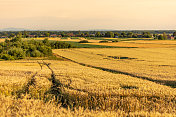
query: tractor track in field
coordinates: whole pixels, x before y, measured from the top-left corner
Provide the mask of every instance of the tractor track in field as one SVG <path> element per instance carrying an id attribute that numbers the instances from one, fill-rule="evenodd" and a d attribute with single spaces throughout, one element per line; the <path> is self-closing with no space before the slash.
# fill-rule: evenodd
<path id="1" fill-rule="evenodd" d="M 21 96 L 21 94 L 29 94 L 29 90 L 30 86 L 35 86 L 36 84 L 36 79 L 35 78 L 38 74 L 38 73 L 42 71 L 43 67 L 43 65 L 37 61 L 37 62 L 41 68 L 40 70 L 35 72 L 31 77 L 27 83 L 27 84 L 23 86 L 23 88 L 15 92 L 16 93 L 18 98 L 22 97 Z M 13 91 L 13 93 L 14 93 L 14 92 Z"/>
<path id="2" fill-rule="evenodd" d="M 57 54 L 54 54 L 55 56 L 63 59 L 64 60 L 66 60 L 80 65 L 92 68 L 98 69 L 104 71 L 110 72 L 116 74 L 122 74 L 127 75 L 133 77 L 135 77 L 141 79 L 146 80 L 159 84 L 171 87 L 172 88 L 176 88 L 176 81 L 162 80 L 156 80 L 148 77 L 136 75 L 131 73 L 117 70 L 110 69 L 106 68 L 100 67 L 95 66 L 86 64 L 85 63 L 81 63 L 65 57 Z"/>

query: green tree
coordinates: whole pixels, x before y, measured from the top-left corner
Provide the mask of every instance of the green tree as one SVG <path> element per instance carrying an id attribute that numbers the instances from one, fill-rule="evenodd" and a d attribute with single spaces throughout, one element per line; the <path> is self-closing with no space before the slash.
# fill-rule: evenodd
<path id="1" fill-rule="evenodd" d="M 13 33 L 11 33 L 9 37 L 12 38 L 14 38 L 16 35 Z"/>
<path id="2" fill-rule="evenodd" d="M 167 40 L 167 35 L 164 31 L 163 36 L 164 40 Z"/>
<path id="3" fill-rule="evenodd" d="M 22 38 L 22 32 L 18 32 L 17 36 L 18 38 Z"/>
<path id="4" fill-rule="evenodd" d="M 8 52 L 9 55 L 13 56 L 17 59 L 21 59 L 25 57 L 25 53 L 22 48 L 18 48 L 14 47 L 15 48 L 11 48 Z"/>
<path id="5" fill-rule="evenodd" d="M 27 31 L 24 31 L 23 34 L 23 38 L 27 38 L 28 36 L 28 35 Z"/>
<path id="6" fill-rule="evenodd" d="M 120 34 L 117 32 L 116 33 L 115 31 L 114 36 L 118 36 L 118 38 Z"/>
<path id="7" fill-rule="evenodd" d="M 45 34 L 46 37 L 49 37 L 50 35 L 49 31 L 48 33 L 47 31 Z"/>
<path id="8" fill-rule="evenodd" d="M 105 35 L 105 37 L 108 37 L 113 38 L 114 37 L 114 33 L 112 32 L 106 32 Z"/>
<path id="9" fill-rule="evenodd" d="M 124 38 L 128 36 L 127 35 L 125 32 L 122 32 L 120 36 L 120 37 Z"/>
<path id="10" fill-rule="evenodd" d="M 84 37 L 85 36 L 84 33 L 81 33 L 81 37 Z"/>
<path id="11" fill-rule="evenodd" d="M 89 35 L 90 37 L 89 32 L 85 32 L 87 33 L 83 34 L 87 37 L 89 37 Z"/>
<path id="12" fill-rule="evenodd" d="M 127 35 L 128 38 L 132 38 L 133 34 L 132 32 L 128 32 Z"/>
<path id="13" fill-rule="evenodd" d="M 42 42 L 46 45 L 48 45 L 49 47 L 50 43 L 49 40 L 47 39 L 49 38 L 45 38 Z"/>
<path id="14" fill-rule="evenodd" d="M 143 37 L 146 38 L 151 38 L 153 36 L 149 33 L 151 32 L 143 32 Z"/>
<path id="15" fill-rule="evenodd" d="M 100 32 L 96 32 L 95 35 L 95 37 L 101 37 L 101 33 Z"/>
<path id="16" fill-rule="evenodd" d="M 176 32 L 175 33 L 174 31 L 173 36 L 176 37 Z"/>
<path id="17" fill-rule="evenodd" d="M 159 35 L 158 38 L 158 40 L 164 40 L 164 39 L 163 35 Z"/>

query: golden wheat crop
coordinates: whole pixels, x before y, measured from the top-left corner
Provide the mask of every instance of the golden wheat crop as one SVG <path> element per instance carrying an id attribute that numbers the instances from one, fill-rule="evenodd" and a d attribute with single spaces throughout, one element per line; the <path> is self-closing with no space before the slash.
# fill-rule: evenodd
<path id="1" fill-rule="evenodd" d="M 124 42 L 109 43 L 94 43 L 96 42 L 92 43 L 90 43 L 88 44 L 95 45 L 102 45 L 107 46 L 122 47 L 130 47 L 145 48 L 165 48 L 176 47 L 176 44 L 175 43 L 171 43 L 175 41 L 169 41 L 171 42 L 167 41 L 167 42 L 162 41 L 164 42 L 154 41 L 140 41 L 142 42 L 138 41 L 122 41 Z"/>
<path id="2" fill-rule="evenodd" d="M 150 41 L 146 40 L 137 40 L 133 41 L 125 41 L 123 42 L 133 43 L 137 43 L 148 44 L 146 43 L 151 44 L 168 44 L 172 45 L 176 44 L 176 41 L 174 40 L 148 40 Z"/>
<path id="3" fill-rule="evenodd" d="M 142 111 L 138 112 L 131 112 L 128 114 L 123 111 L 119 110 L 115 111 L 91 111 L 87 109 L 86 110 L 82 108 L 76 109 L 74 110 L 76 111 L 71 111 L 71 110 L 60 107 L 60 105 L 56 106 L 55 104 L 51 103 L 44 103 L 43 101 L 31 99 L 21 99 L 17 100 L 9 97 L 1 96 L 0 97 L 0 113 L 2 117 L 10 117 L 14 116 L 16 117 L 20 116 L 27 117 L 35 117 L 33 116 L 42 117 L 59 117 L 57 116 L 64 117 L 88 117 L 86 116 L 95 117 L 115 117 L 134 116 L 167 116 L 172 117 L 176 116 L 175 114 L 162 113 L 152 112 L 146 112 Z"/>
<path id="4" fill-rule="evenodd" d="M 4 42 L 6 40 L 4 39 L 0 39 L 0 42 Z"/>
<path id="5" fill-rule="evenodd" d="M 0 61 L 0 103 L 0 114 L 3 116 L 175 116 L 176 104 L 175 97 L 176 93 L 176 89 L 166 85 L 154 81 L 150 81 L 147 79 L 138 78 L 134 76 L 126 74 L 123 74 L 124 71 L 144 76 L 150 74 L 152 79 L 163 80 L 158 76 L 155 78 L 153 73 L 146 70 L 148 74 L 142 73 L 143 71 L 139 74 L 137 70 L 141 70 L 144 65 L 148 67 L 152 65 L 157 66 L 157 68 L 162 65 L 162 70 L 167 70 L 171 65 L 175 65 L 174 60 L 175 55 L 173 52 L 175 51 L 173 47 L 172 50 L 165 49 L 161 52 L 160 50 L 142 49 L 85 49 L 55 50 L 54 52 L 60 55 L 81 63 L 86 63 L 81 65 L 72 61 L 66 61 L 46 60 L 42 61 L 32 60 L 4 61 Z M 122 73 L 112 73 L 108 71 L 100 69 L 102 66 L 108 69 L 121 70 L 116 67 L 124 68 L 122 65 L 128 65 L 132 65 L 123 69 Z M 165 78 L 174 81 L 173 75 Z M 86 66 L 85 64 L 100 67 L 98 68 L 91 68 L 91 66 Z M 145 53 L 153 53 L 146 57 Z M 170 56 L 165 61 L 166 57 L 163 54 Z M 127 59 L 123 59 L 123 57 L 130 57 Z M 155 53 L 159 53 L 158 57 Z M 142 64 L 138 64 L 142 61 Z M 166 76 L 166 73 L 162 74 Z M 63 107 L 68 107 L 68 109 Z M 134 67 L 134 69 L 130 68 Z"/>
<path id="6" fill-rule="evenodd" d="M 83 66 L 70 62 L 63 61 L 59 62 L 55 62 L 53 61 L 51 65 L 51 66 L 55 72 L 56 76 L 56 78 L 64 84 L 67 85 L 69 81 L 71 81 L 69 85 L 69 87 L 65 87 L 67 93 L 69 93 L 70 97 L 75 98 L 77 98 L 83 102 L 84 101 L 89 101 L 89 97 L 84 98 L 86 97 L 83 96 L 96 95 L 95 100 L 93 100 L 98 102 L 97 98 L 98 97 L 98 100 L 101 96 L 107 96 L 106 100 L 104 103 L 104 107 L 101 108 L 107 109 L 110 108 L 114 110 L 117 109 L 117 108 L 126 112 L 144 111 L 145 112 L 157 112 L 164 113 L 162 112 L 171 113 L 175 110 L 175 106 L 172 106 L 176 103 L 175 102 L 170 100 L 175 100 L 176 90 L 173 88 L 163 85 L 158 84 L 154 82 L 141 79 L 133 77 L 127 75 L 110 73 L 105 71 L 100 70 L 96 70 L 96 69 Z M 110 107 L 114 105 L 114 108 Z M 98 103 L 97 106 L 99 106 Z"/>
<path id="7" fill-rule="evenodd" d="M 157 80 L 162 80 L 157 82 L 164 83 L 161 81 L 174 81 L 176 73 L 174 72 L 176 69 L 176 65 L 175 61 L 176 55 L 176 49 L 174 48 L 158 48 L 154 49 L 146 48 L 132 48 L 128 49 L 124 48 L 117 48 L 115 49 L 75 49 L 55 50 L 54 52 L 62 56 L 70 59 L 80 63 L 84 63 L 88 65 L 105 68 L 118 71 L 119 72 L 123 72 L 142 77 L 146 77 L 150 79 Z"/>

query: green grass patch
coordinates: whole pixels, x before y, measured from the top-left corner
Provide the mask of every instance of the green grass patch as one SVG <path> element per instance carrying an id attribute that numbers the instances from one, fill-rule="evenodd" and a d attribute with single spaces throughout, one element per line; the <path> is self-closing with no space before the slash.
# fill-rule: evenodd
<path id="1" fill-rule="evenodd" d="M 82 44 L 77 42 L 68 41 L 64 41 L 64 42 L 72 45 L 73 47 L 78 48 L 136 48 L 134 47 L 123 47 L 111 46 L 97 45 L 86 44 Z"/>
<path id="2" fill-rule="evenodd" d="M 132 41 L 141 40 L 145 40 L 150 41 L 155 40 L 157 39 L 151 38 L 119 38 L 120 41 Z"/>
<path id="3" fill-rule="evenodd" d="M 78 37 L 71 37 L 71 39 L 81 39 Z"/>
<path id="4" fill-rule="evenodd" d="M 68 39 L 68 37 L 61 37 L 61 39 Z"/>

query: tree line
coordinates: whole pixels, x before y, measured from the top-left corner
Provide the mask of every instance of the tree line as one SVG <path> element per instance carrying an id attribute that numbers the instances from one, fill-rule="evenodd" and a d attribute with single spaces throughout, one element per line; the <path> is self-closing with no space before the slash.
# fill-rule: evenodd
<path id="1" fill-rule="evenodd" d="M 9 38 L 13 38 L 19 36 L 22 38 L 29 38 L 46 37 L 101 37 L 118 38 L 150 38 L 161 39 L 165 39 L 168 34 L 172 34 L 172 36 L 176 36 L 176 32 L 174 31 L 141 31 L 22 31 L 18 32 L 4 31 L 5 32 L 0 32 L 0 37 L 4 37 L 2 36 Z"/>

